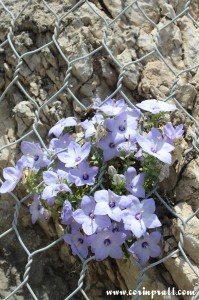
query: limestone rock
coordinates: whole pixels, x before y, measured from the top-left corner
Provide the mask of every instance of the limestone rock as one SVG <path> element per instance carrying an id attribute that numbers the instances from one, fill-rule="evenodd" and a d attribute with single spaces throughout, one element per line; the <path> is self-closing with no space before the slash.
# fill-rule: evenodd
<path id="1" fill-rule="evenodd" d="M 32 110 L 33 109 L 33 105 L 28 101 L 23 101 L 18 104 L 17 104 L 13 110 L 17 124 L 18 128 L 18 130 L 17 134 L 20 138 L 23 134 L 33 123 L 35 116 Z"/>
<path id="2" fill-rule="evenodd" d="M 191 84 L 186 82 L 186 81 L 182 79 L 178 81 L 177 86 L 176 93 L 176 97 L 179 101 L 182 106 L 187 110 L 192 111 L 193 109 L 193 108 L 197 94 L 197 91 L 195 87 Z"/>
<path id="3" fill-rule="evenodd" d="M 167 269 L 171 275 L 176 285 L 179 290 L 192 291 L 192 293 L 197 285 L 197 280 L 198 280 L 196 275 L 192 270 L 189 265 L 184 258 L 180 257 L 171 257 L 164 261 L 164 264 Z M 193 300 L 195 296 L 183 296 L 183 299 L 189 300 Z M 199 269 L 193 263 L 193 266 L 198 273 Z"/>
<path id="4" fill-rule="evenodd" d="M 197 65 L 199 60 L 199 28 L 196 28 L 193 23 L 188 17 L 185 16 L 181 18 L 178 23 L 182 34 L 182 38 L 184 51 L 184 61 L 186 66 L 189 67 L 195 65 Z"/>
<path id="5" fill-rule="evenodd" d="M 172 81 L 174 77 L 172 73 L 168 71 L 168 69 L 162 61 L 157 60 L 157 61 L 152 62 L 148 62 L 143 71 L 140 82 L 138 88 L 139 91 L 141 95 L 143 95 L 148 98 L 151 98 L 151 94 L 156 99 L 164 98 L 169 95 L 169 91 L 172 85 Z"/>
<path id="6" fill-rule="evenodd" d="M 185 251 L 194 262 L 198 265 L 199 265 L 199 258 L 198 254 L 199 250 L 199 233 L 198 229 L 199 225 L 199 219 L 195 216 L 189 220 L 186 225 L 185 230 L 184 237 L 183 235 L 184 240 L 184 244 L 183 248 Z M 185 220 L 186 220 L 192 216 L 194 212 L 193 211 L 190 205 L 186 204 L 186 202 L 182 202 L 175 206 L 175 212 L 179 215 Z M 179 220 L 181 219 L 176 219 L 173 224 L 172 231 L 173 229 L 173 234 L 179 242 L 180 227 L 183 223 Z"/>
<path id="7" fill-rule="evenodd" d="M 121 260 L 116 261 L 119 267 L 120 272 L 127 287 L 127 289 L 132 291 L 135 289 L 139 274 L 140 274 L 140 270 L 136 264 L 135 263 L 134 259 L 130 258 L 125 262 Z M 167 288 L 164 284 L 160 276 L 159 277 L 154 269 L 150 269 L 146 275 L 145 276 L 143 281 L 143 285 L 144 289 L 149 291 L 153 290 L 158 291 L 163 291 L 167 290 Z M 154 295 L 154 299 L 159 300 L 168 299 L 163 295 Z M 144 297 L 147 299 L 151 299 L 151 295 L 145 295 Z M 168 298 L 173 300 L 177 299 L 174 294 L 172 298 Z M 142 299 L 143 296 L 140 296 L 141 297 L 137 299 Z"/>
<path id="8" fill-rule="evenodd" d="M 178 184 L 176 188 L 176 199 L 179 201 L 187 201 L 188 204 L 192 205 L 192 207 L 196 210 L 198 207 L 199 187 L 199 158 L 196 158 L 191 161 L 186 167 L 183 173 L 182 172 L 182 177 Z"/>

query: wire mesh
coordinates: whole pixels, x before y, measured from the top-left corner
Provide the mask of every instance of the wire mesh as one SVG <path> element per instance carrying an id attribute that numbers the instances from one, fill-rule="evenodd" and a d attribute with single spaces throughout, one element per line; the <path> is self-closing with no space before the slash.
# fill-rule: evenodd
<path id="1" fill-rule="evenodd" d="M 160 35 L 167 27 L 174 23 L 180 18 L 185 15 L 193 22 L 194 26 L 198 27 L 199 23 L 193 18 L 190 12 L 190 1 L 186 1 L 183 10 L 161 27 L 156 24 L 147 14 L 142 7 L 139 0 L 131 1 L 113 18 L 109 18 L 99 11 L 91 1 L 86 0 L 76 1 L 71 6 L 63 4 L 63 15 L 58 15 L 52 7 L 49 1 L 40 1 L 55 20 L 54 25 L 54 30 L 51 41 L 44 44 L 39 48 L 19 54 L 14 43 L 15 27 L 18 20 L 29 5 L 37 2 L 30 0 L 26 1 L 24 5 L 20 4 L 17 13 L 13 12 L 12 7 L 13 3 L 7 6 L 0 0 L 1 9 L 5 11 L 10 17 L 6 39 L 1 43 L 0 48 L 9 46 L 17 62 L 13 77 L 5 89 L 0 98 L 0 102 L 4 101 L 7 94 L 11 90 L 13 85 L 17 86 L 26 99 L 33 105 L 35 114 L 33 123 L 29 131 L 13 142 L 8 143 L 1 147 L 0 151 L 19 143 L 34 133 L 44 148 L 48 151 L 44 141 L 40 134 L 38 127 L 42 112 L 46 106 L 56 101 L 58 95 L 64 91 L 68 93 L 73 101 L 85 111 L 86 107 L 75 95 L 69 83 L 73 67 L 78 61 L 84 61 L 89 57 L 93 57 L 100 52 L 106 53 L 117 67 L 119 71 L 116 87 L 109 98 L 111 98 L 118 94 L 131 106 L 133 106 L 131 99 L 126 94 L 122 88 L 125 75 L 128 69 L 145 61 L 145 59 L 154 56 L 158 57 L 160 61 L 164 63 L 165 67 L 174 75 L 173 84 L 168 97 L 165 100 L 173 99 L 179 109 L 180 109 L 195 123 L 195 132 L 192 137 L 192 147 L 185 151 L 185 155 L 192 151 L 199 152 L 198 140 L 199 136 L 199 125 L 197 121 L 182 105 L 176 97 L 176 91 L 178 82 L 181 76 L 199 67 L 199 62 L 195 65 L 190 66 L 178 73 L 166 58 L 162 54 L 160 48 L 161 39 Z M 61 87 L 40 105 L 37 102 L 27 91 L 19 79 L 21 68 L 26 58 L 34 54 L 36 55 L 44 49 L 54 45 L 66 64 L 67 68 Z M 136 7 L 138 11 L 156 30 L 156 35 L 153 49 L 138 59 L 133 60 L 123 64 L 119 61 L 110 47 L 108 41 L 111 26 L 128 11 Z M 59 44 L 58 39 L 62 26 L 62 21 L 71 13 L 78 9 L 81 14 L 81 6 L 86 3 L 92 12 L 102 23 L 104 29 L 100 44 L 93 50 L 86 54 L 71 59 L 64 53 Z M 19 291 L 23 286 L 27 287 L 34 300 L 38 299 L 34 291 L 29 284 L 29 276 L 33 259 L 36 255 L 49 249 L 62 241 L 62 237 L 56 240 L 48 245 L 33 252 L 29 251 L 22 239 L 18 229 L 19 213 L 22 205 L 32 194 L 28 194 L 20 200 L 14 193 L 10 193 L 16 204 L 12 226 L 0 235 L 0 239 L 7 236 L 13 231 L 16 235 L 21 246 L 25 251 L 28 257 L 22 281 L 13 291 L 4 298 L 4 300 L 9 299 Z M 182 224 L 180 228 L 180 239 L 178 245 L 178 249 L 173 251 L 170 254 L 154 263 L 140 270 L 140 275 L 136 286 L 136 290 L 140 290 L 142 286 L 144 277 L 148 270 L 160 264 L 179 251 L 199 280 L 199 275 L 183 248 L 184 246 L 184 236 L 186 226 L 190 221 L 199 211 L 199 209 L 187 219 L 184 219 L 173 210 L 161 196 L 158 192 L 156 187 L 152 192 L 174 217 L 178 218 Z M 78 293 L 81 292 L 85 299 L 89 299 L 83 288 L 88 264 L 94 257 L 85 260 L 80 257 L 82 264 L 82 269 L 76 289 L 69 295 L 66 296 L 65 300 L 69 299 Z M 104 170 L 103 165 L 99 178 L 99 182 L 94 188 L 101 184 L 100 180 Z M 195 299 L 199 298 L 199 290 L 196 286 L 196 292 Z M 131 298 L 136 299 L 138 295 Z"/>

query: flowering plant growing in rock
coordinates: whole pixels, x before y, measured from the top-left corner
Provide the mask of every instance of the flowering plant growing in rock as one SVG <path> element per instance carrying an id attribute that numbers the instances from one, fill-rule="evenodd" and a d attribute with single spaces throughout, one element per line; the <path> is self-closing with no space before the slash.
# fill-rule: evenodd
<path id="1" fill-rule="evenodd" d="M 103 103 L 98 98 L 79 122 L 76 117 L 69 117 L 61 120 L 50 129 L 48 151 L 42 149 L 40 144 L 23 141 L 21 145 L 22 156 L 17 162 L 15 167 L 8 167 L 3 170 L 3 176 L 5 180 L 0 188 L 0 193 L 12 192 L 17 185 L 21 184 L 30 192 L 34 194 L 33 200 L 29 207 L 32 223 L 36 222 L 38 218 L 46 219 L 50 217 L 59 222 L 65 227 L 66 233 L 64 237 L 65 242 L 71 245 L 72 253 L 80 255 L 84 258 L 88 257 L 90 251 L 95 254 L 96 260 L 103 260 L 109 256 L 113 258 L 122 258 L 126 248 L 137 257 L 139 262 L 143 265 L 152 257 L 158 257 L 162 251 L 158 244 L 162 235 L 156 230 L 162 225 L 155 212 L 156 208 L 154 198 L 148 198 L 147 194 L 156 182 L 163 180 L 168 174 L 169 166 L 172 162 L 172 152 L 175 148 L 174 141 L 183 135 L 183 125 L 173 127 L 171 122 L 164 122 L 164 114 L 176 110 L 176 106 L 157 100 L 146 100 L 139 104 L 133 109 L 128 107 L 124 100 L 117 100 L 110 99 Z M 147 126 L 142 125 L 143 115 L 139 109 L 147 111 L 148 117 Z"/>

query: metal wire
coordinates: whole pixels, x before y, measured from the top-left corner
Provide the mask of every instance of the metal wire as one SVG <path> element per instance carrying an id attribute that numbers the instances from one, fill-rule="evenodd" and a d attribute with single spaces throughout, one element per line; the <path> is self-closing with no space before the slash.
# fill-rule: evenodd
<path id="1" fill-rule="evenodd" d="M 77 62 L 93 56 L 101 51 L 107 54 L 112 61 L 119 69 L 119 73 L 116 88 L 108 98 L 111 98 L 118 94 L 127 101 L 130 106 L 135 107 L 129 98 L 122 89 L 123 85 L 123 80 L 127 70 L 133 66 L 143 62 L 147 58 L 155 56 L 159 59 L 174 76 L 173 84 L 168 97 L 163 101 L 168 101 L 170 98 L 174 100 L 178 108 L 182 110 L 195 124 L 195 132 L 192 137 L 192 148 L 185 150 L 185 155 L 192 151 L 199 153 L 198 139 L 199 137 L 199 124 L 182 106 L 179 99 L 176 98 L 176 93 L 177 85 L 181 75 L 185 73 L 188 74 L 191 70 L 199 68 L 199 64 L 188 67 L 179 73 L 175 71 L 168 59 L 166 60 L 160 49 L 160 34 L 166 28 L 177 21 L 181 17 L 185 15 L 191 20 L 197 28 L 199 24 L 193 17 L 190 12 L 190 1 L 187 0 L 183 10 L 175 17 L 160 28 L 146 13 L 141 6 L 139 0 L 134 0 L 126 7 L 113 19 L 106 18 L 100 11 L 95 9 L 95 5 L 87 0 L 78 1 L 64 12 L 62 16 L 58 16 L 48 1 L 43 0 L 37 1 L 43 4 L 48 11 L 55 17 L 54 30 L 51 41 L 34 50 L 25 53 L 21 55 L 18 52 L 13 41 L 14 35 L 14 31 L 17 21 L 27 7 L 34 2 L 31 0 L 27 0 L 25 4 L 16 15 L 0 0 L 0 6 L 11 18 L 6 39 L 0 44 L 0 48 L 9 46 L 17 60 L 17 64 L 12 79 L 0 97 L 0 102 L 5 101 L 6 94 L 11 90 L 12 86 L 16 85 L 27 100 L 33 105 L 35 113 L 34 121 L 32 126 L 28 132 L 18 139 L 1 147 L 0 152 L 4 149 L 9 148 L 25 139 L 33 133 L 35 134 L 44 148 L 48 151 L 47 147 L 38 130 L 38 123 L 40 120 L 42 112 L 46 106 L 53 103 L 61 92 L 65 91 L 70 95 L 72 100 L 84 110 L 87 108 L 74 94 L 70 87 L 69 82 L 72 75 L 72 67 Z M 40 106 L 35 100 L 25 89 L 19 80 L 19 74 L 25 58 L 34 54 L 38 54 L 42 49 L 54 45 L 68 67 L 62 85 L 57 92 L 50 97 Z M 136 8 L 139 12 L 157 31 L 153 50 L 140 58 L 123 64 L 116 58 L 112 50 L 108 45 L 108 39 L 110 35 L 110 30 L 116 21 L 133 8 Z M 81 6 L 86 3 L 92 11 L 102 23 L 104 27 L 104 32 L 99 46 L 86 55 L 80 56 L 74 59 L 69 59 L 63 52 L 59 44 L 58 40 L 62 25 L 62 21 L 71 13 L 77 10 L 81 10 Z M 29 276 L 33 259 L 34 256 L 49 249 L 64 239 L 59 238 L 45 247 L 32 252 L 29 251 L 22 239 L 18 230 L 19 213 L 21 208 L 22 203 L 32 196 L 30 193 L 20 200 L 14 193 L 9 193 L 16 203 L 13 221 L 11 227 L 0 235 L 0 239 L 14 232 L 21 246 L 25 251 L 27 255 L 27 263 L 24 270 L 23 281 L 9 294 L 4 299 L 10 299 L 12 295 L 17 295 L 18 291 L 25 285 L 35 300 L 39 300 L 35 294 L 29 283 Z M 199 280 L 199 275 L 183 248 L 184 244 L 184 237 L 186 226 L 199 210 L 195 212 L 186 220 L 176 213 L 166 202 L 157 191 L 157 186 L 151 193 L 155 194 L 159 200 L 174 216 L 180 220 L 182 224 L 180 228 L 180 238 L 177 249 L 165 257 L 150 265 L 144 268 L 140 268 L 140 275 L 137 282 L 136 290 L 141 289 L 146 272 L 151 268 L 155 267 L 175 254 L 180 252 L 188 264 Z M 90 299 L 83 289 L 84 283 L 84 279 L 89 262 L 96 258 L 92 257 L 86 260 L 81 257 L 82 265 L 82 269 L 77 287 L 70 295 L 66 296 L 65 300 L 71 299 L 77 293 L 81 292 L 85 299 Z M 102 178 L 106 165 L 104 164 L 101 169 L 98 183 L 93 187 L 92 194 L 98 186 L 101 186 Z M 199 287 L 197 286 L 195 300 L 199 295 Z M 137 299 L 138 295 L 131 298 Z"/>

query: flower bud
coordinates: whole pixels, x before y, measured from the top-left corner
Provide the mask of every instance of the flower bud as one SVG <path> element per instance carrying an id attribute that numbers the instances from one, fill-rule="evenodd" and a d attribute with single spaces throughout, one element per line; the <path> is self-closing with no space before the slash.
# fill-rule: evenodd
<path id="1" fill-rule="evenodd" d="M 112 176 L 115 176 L 113 175 L 117 174 L 117 172 L 114 166 L 109 166 L 108 169 L 108 174 Z"/>
<path id="2" fill-rule="evenodd" d="M 118 174 L 114 174 L 113 176 L 113 180 L 114 184 L 119 185 L 122 183 L 122 179 L 120 175 Z"/>

